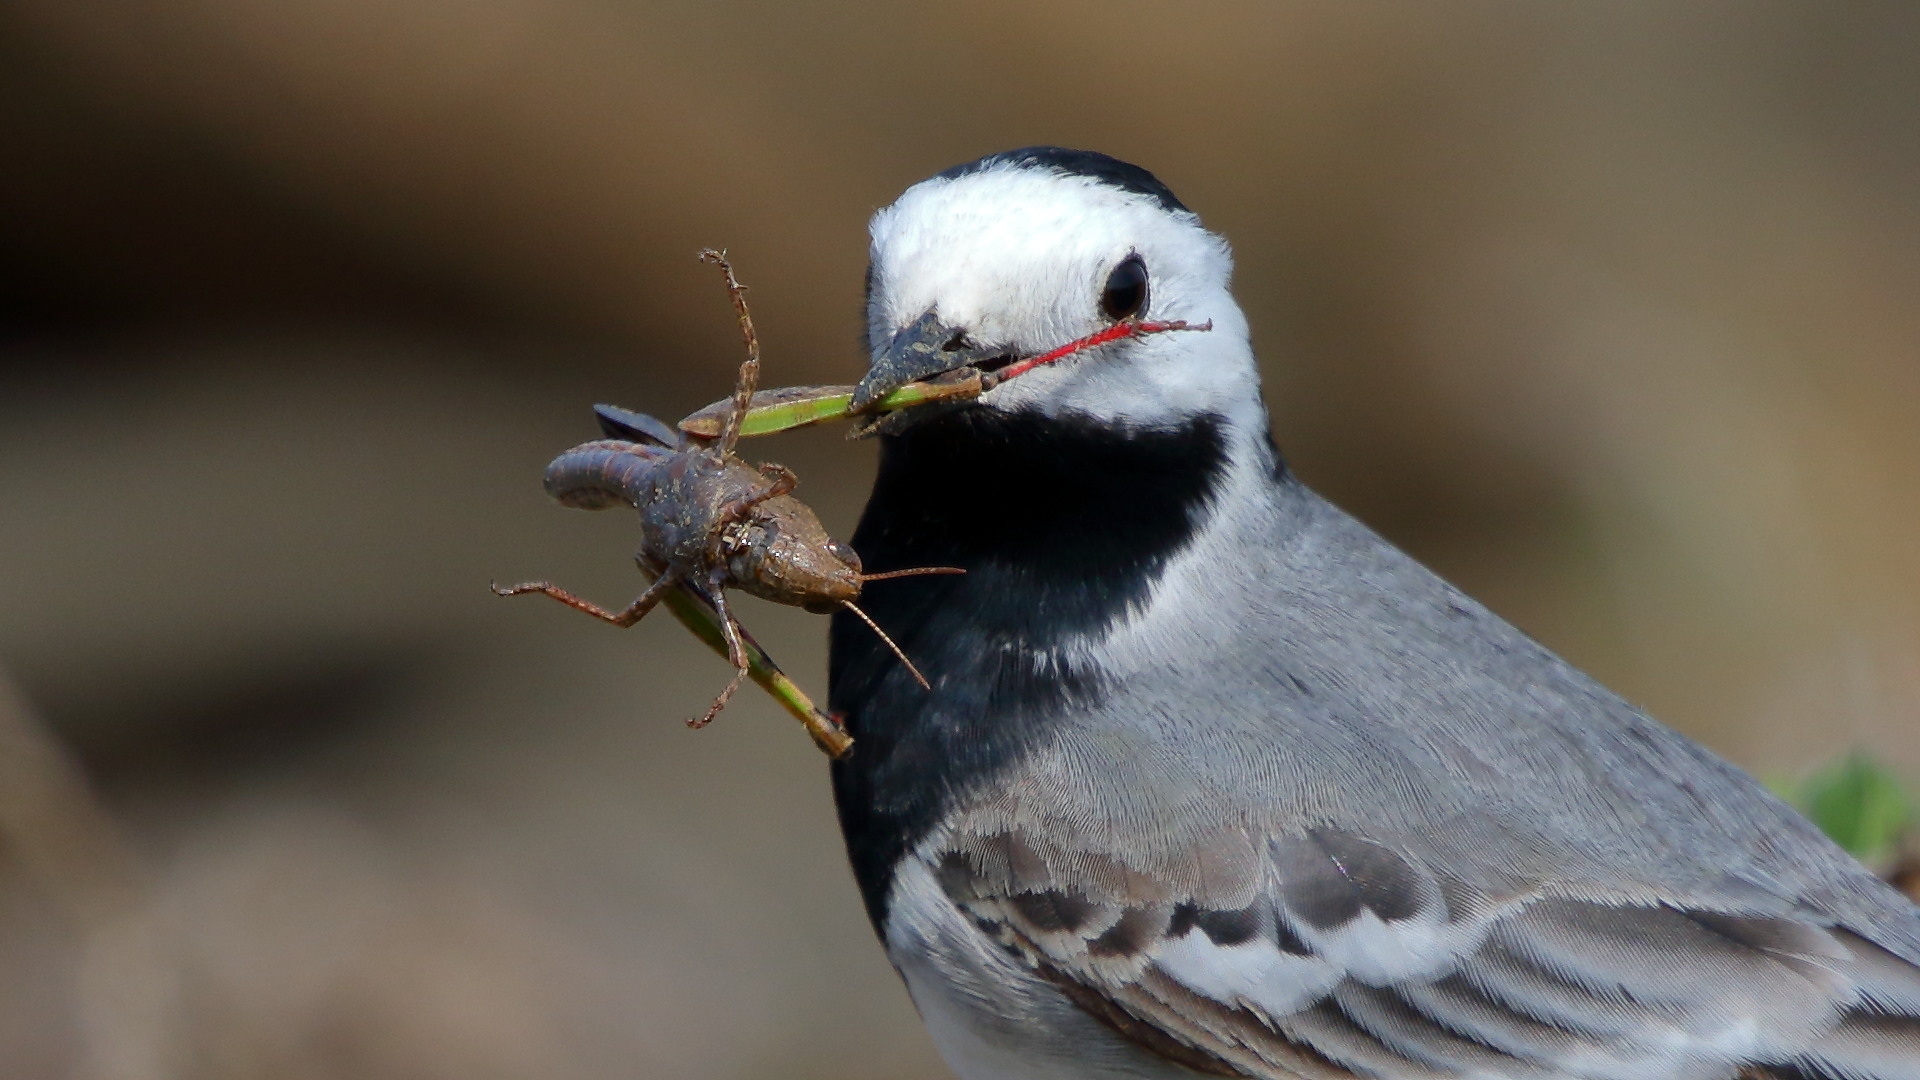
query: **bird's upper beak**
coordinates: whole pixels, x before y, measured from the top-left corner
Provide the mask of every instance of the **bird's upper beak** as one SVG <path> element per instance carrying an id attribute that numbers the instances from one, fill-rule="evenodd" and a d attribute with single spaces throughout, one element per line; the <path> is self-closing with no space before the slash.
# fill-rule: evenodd
<path id="1" fill-rule="evenodd" d="M 896 333 L 876 358 L 867 374 L 855 387 L 849 409 L 853 413 L 860 413 L 900 386 L 973 364 L 1010 359 L 1004 349 L 986 348 L 972 343 L 964 330 L 945 323 L 931 310 Z"/>

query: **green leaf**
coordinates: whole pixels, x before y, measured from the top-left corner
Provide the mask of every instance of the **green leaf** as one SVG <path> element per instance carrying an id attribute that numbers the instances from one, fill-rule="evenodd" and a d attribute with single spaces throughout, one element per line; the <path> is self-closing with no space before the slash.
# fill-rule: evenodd
<path id="1" fill-rule="evenodd" d="M 750 407 L 742 419 L 740 434 L 743 438 L 771 434 L 829 421 L 847 419 L 854 387 L 825 385 L 787 387 L 758 391 L 750 398 Z M 873 405 L 872 412 L 883 413 L 941 401 L 977 397 L 987 385 L 979 371 L 967 369 L 898 387 Z M 732 408 L 731 397 L 711 404 L 680 420 L 678 427 L 692 436 L 707 439 L 716 438 Z"/>
<path id="2" fill-rule="evenodd" d="M 1914 809 L 1900 781 L 1861 753 L 1855 753 L 1838 765 L 1806 781 L 1797 801 L 1816 825 L 1854 856 L 1870 862 L 1889 853 L 1912 818 Z"/>

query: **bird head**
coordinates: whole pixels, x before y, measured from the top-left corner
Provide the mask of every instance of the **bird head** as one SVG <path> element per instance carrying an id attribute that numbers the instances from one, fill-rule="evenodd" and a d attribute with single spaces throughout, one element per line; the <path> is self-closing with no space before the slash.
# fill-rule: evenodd
<path id="1" fill-rule="evenodd" d="M 1142 335 L 1110 342 L 1006 380 L 979 398 L 973 407 L 1056 418 L 1069 416 L 1126 429 L 1165 428 L 1203 417 L 1266 431 L 1245 319 L 1229 292 L 1232 266 L 1229 248 L 1148 171 L 1098 153 L 1041 147 L 998 154 L 948 170 L 909 189 L 872 220 L 867 312 L 872 368 L 855 393 L 856 410 L 908 382 L 968 366 L 995 371 L 1129 319 L 1212 323 L 1210 333 Z"/>

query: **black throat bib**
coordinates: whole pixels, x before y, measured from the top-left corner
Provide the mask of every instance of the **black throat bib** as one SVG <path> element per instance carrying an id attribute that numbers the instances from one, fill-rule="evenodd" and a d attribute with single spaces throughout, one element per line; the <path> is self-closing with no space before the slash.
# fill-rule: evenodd
<path id="1" fill-rule="evenodd" d="M 852 542 L 869 573 L 918 566 L 959 566 L 967 574 L 876 583 L 862 593 L 862 605 L 934 682 L 924 691 L 865 626 L 846 614 L 834 616 L 830 649 L 830 703 L 856 741 L 853 754 L 833 767 L 836 800 L 854 868 L 878 928 L 894 862 L 935 825 L 956 795 L 970 789 L 1043 735 L 1048 719 L 1103 695 L 1100 673 L 1071 666 L 1053 646 L 1100 630 L 1146 599 L 1159 573 L 1202 525 L 1211 496 L 1227 465 L 1226 427 L 1218 417 L 1203 416 L 1177 427 L 1128 431 L 1082 418 L 1053 418 L 977 407 L 932 420 L 884 443 L 874 490 Z"/>

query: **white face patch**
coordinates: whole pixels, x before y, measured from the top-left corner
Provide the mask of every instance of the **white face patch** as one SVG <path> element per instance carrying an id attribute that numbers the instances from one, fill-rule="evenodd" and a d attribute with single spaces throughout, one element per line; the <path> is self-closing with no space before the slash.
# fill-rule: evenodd
<path id="1" fill-rule="evenodd" d="M 1112 343 L 1020 376 L 980 399 L 990 407 L 1055 415 L 1077 413 L 1116 425 L 1163 428 L 1209 413 L 1264 429 L 1265 419 L 1245 318 L 1230 294 L 1231 258 L 1224 240 L 1204 230 L 1192 213 L 1168 210 L 1152 199 L 1086 177 L 1006 163 L 954 178 L 935 178 L 912 187 L 871 222 L 873 289 L 868 315 L 870 344 L 875 350 L 930 309 L 977 344 L 1033 356 L 1111 325 L 1099 302 L 1109 274 L 1131 255 L 1138 255 L 1148 270 L 1147 319 L 1212 323 L 1212 331 L 1166 333 Z"/>

